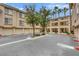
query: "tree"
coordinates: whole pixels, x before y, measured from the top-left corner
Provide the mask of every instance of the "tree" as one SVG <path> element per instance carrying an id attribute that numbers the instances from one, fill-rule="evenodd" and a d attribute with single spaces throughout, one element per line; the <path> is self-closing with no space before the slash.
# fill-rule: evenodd
<path id="1" fill-rule="evenodd" d="M 56 6 L 55 5 L 54 10 L 56 14 L 56 18 L 58 14 L 58 9 L 60 9 Z"/>
<path id="2" fill-rule="evenodd" d="M 45 8 L 47 7 L 42 6 L 42 8 L 40 10 L 41 19 L 40 20 L 40 26 L 41 24 L 43 34 L 45 34 L 46 28 L 48 23 L 49 17 L 51 14 L 51 10 L 47 9 Z"/>
<path id="3" fill-rule="evenodd" d="M 53 18 L 54 20 L 56 12 L 54 10 L 52 12 Z"/>
<path id="4" fill-rule="evenodd" d="M 62 11 L 62 9 L 58 9 L 58 15 L 60 18 L 60 14 Z"/>
<path id="5" fill-rule="evenodd" d="M 64 12 L 64 16 L 66 16 L 66 12 L 68 11 L 68 8 L 64 7 L 63 12 Z"/>
<path id="6" fill-rule="evenodd" d="M 30 6 L 26 6 L 26 22 L 29 24 L 31 24 L 33 31 L 33 36 L 35 36 L 35 26 L 38 22 L 37 15 L 36 17 L 37 12 L 35 10 L 35 5 L 28 5 Z"/>
<path id="7" fill-rule="evenodd" d="M 75 4 L 73 3 L 69 3 L 69 7 L 70 15 L 70 31 L 73 32 L 72 27 L 72 13 L 71 15 L 72 11 L 72 7 L 73 8 Z"/>

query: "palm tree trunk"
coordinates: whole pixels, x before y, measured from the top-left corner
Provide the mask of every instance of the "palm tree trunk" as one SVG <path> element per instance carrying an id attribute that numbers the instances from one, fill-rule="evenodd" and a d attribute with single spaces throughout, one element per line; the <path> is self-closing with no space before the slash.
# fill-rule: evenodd
<path id="1" fill-rule="evenodd" d="M 33 33 L 32 34 L 34 38 L 35 35 L 35 26 L 36 25 L 32 24 L 33 29 Z"/>
<path id="2" fill-rule="evenodd" d="M 53 18 L 54 20 L 54 16 L 53 14 Z"/>
<path id="3" fill-rule="evenodd" d="M 65 16 L 65 11 L 64 13 L 64 18 Z"/>
<path id="4" fill-rule="evenodd" d="M 64 17 L 66 17 L 66 13 L 64 13 Z"/>
<path id="5" fill-rule="evenodd" d="M 60 15 L 58 12 L 58 17 L 59 19 Z"/>
<path id="6" fill-rule="evenodd" d="M 43 32 L 43 35 L 45 35 L 45 27 L 42 28 Z"/>
<path id="7" fill-rule="evenodd" d="M 74 6 L 73 3 L 70 3 L 69 6 L 70 11 L 69 9 L 70 13 L 70 31 L 71 33 L 75 30 L 72 28 L 72 17 L 71 10 L 73 7 Z"/>
<path id="8" fill-rule="evenodd" d="M 72 28 L 72 24 L 71 13 L 71 8 L 70 10 L 70 33 L 72 30 L 71 31 Z"/>
<path id="9" fill-rule="evenodd" d="M 59 12 L 58 14 L 58 19 L 59 17 Z"/>
<path id="10" fill-rule="evenodd" d="M 66 14 L 65 12 L 65 16 L 66 18 Z"/>

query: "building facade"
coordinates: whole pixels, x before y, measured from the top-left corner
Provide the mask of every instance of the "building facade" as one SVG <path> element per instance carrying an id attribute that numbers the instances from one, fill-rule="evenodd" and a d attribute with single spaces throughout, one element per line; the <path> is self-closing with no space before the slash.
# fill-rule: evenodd
<path id="1" fill-rule="evenodd" d="M 22 34 L 32 33 L 32 27 L 30 25 L 26 23 L 25 16 L 25 12 L 11 6 L 3 4 L 0 4 L 0 35 L 9 35 L 16 34 L 20 34 L 24 33 Z M 36 31 L 38 32 L 38 28 L 39 29 L 37 25 L 36 27 Z"/>
<path id="2" fill-rule="evenodd" d="M 50 20 L 50 22 L 47 28 L 47 32 L 53 32 L 58 33 L 58 34 L 67 32 L 70 33 L 70 20 L 69 16 L 65 17 L 61 17 L 56 19 Z"/>
<path id="3" fill-rule="evenodd" d="M 20 34 L 25 34 L 32 33 L 32 29 L 31 25 L 27 24 L 25 18 L 25 12 L 23 11 L 8 5 L 2 4 L 0 4 L 0 35 L 7 35 Z M 59 33 L 70 32 L 70 20 L 68 15 L 67 17 L 63 17 L 56 19 L 50 20 L 50 21 L 47 27 L 46 32 L 46 33 L 51 32 Z M 41 29 L 40 25 L 36 25 L 35 27 L 35 31 L 36 33 L 40 33 L 40 29 Z"/>
<path id="4" fill-rule="evenodd" d="M 79 3 L 74 3 L 72 10 L 72 25 L 74 29 L 74 34 L 77 39 L 79 39 Z"/>

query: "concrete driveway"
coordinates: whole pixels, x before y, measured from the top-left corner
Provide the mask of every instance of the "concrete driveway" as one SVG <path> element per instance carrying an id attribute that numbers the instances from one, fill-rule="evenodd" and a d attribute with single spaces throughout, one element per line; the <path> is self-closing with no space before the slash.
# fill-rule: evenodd
<path id="1" fill-rule="evenodd" d="M 73 39 L 67 36 L 54 34 L 52 35 L 45 35 L 44 37 L 36 38 L 38 39 L 29 40 L 31 39 L 22 41 L 20 41 L 26 38 L 26 37 L 25 35 L 22 39 L 22 36 L 17 36 L 19 37 L 15 36 L 17 37 L 16 40 L 13 36 L 9 38 L 10 37 L 6 37 L 7 39 L 8 40 L 4 39 L 3 41 L 7 40 L 5 41 L 8 41 L 3 43 L 1 41 L 0 44 L 1 45 L 0 48 L 0 56 L 78 56 L 79 54 L 79 52 L 73 49 L 74 45 L 74 42 L 71 40 Z M 65 44 L 69 46 L 69 48 L 63 46 L 61 45 Z M 12 43 L 13 42 L 15 43 Z M 6 44 L 7 43 L 9 44 Z"/>

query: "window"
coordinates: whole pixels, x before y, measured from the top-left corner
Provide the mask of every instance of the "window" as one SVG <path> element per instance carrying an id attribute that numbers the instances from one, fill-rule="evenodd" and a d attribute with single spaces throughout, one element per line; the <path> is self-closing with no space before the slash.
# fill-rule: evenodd
<path id="1" fill-rule="evenodd" d="M 68 32 L 68 28 L 61 28 L 60 31 L 61 33 Z"/>
<path id="2" fill-rule="evenodd" d="M 25 16 L 23 13 L 19 13 L 19 17 L 22 18 L 26 17 Z"/>
<path id="3" fill-rule="evenodd" d="M 24 21 L 23 20 L 19 20 L 19 24 L 20 26 L 24 26 Z"/>
<path id="4" fill-rule="evenodd" d="M 58 32 L 58 28 L 53 28 L 52 31 L 53 32 L 57 33 Z"/>
<path id="5" fill-rule="evenodd" d="M 77 13 L 79 13 L 79 3 L 77 6 Z"/>
<path id="6" fill-rule="evenodd" d="M 64 25 L 63 21 L 62 23 L 61 21 L 60 25 Z"/>
<path id="7" fill-rule="evenodd" d="M 65 32 L 68 32 L 68 28 L 65 28 Z"/>
<path id="8" fill-rule="evenodd" d="M 5 14 L 13 15 L 11 14 L 13 14 L 13 10 L 9 9 L 6 8 L 5 10 Z"/>
<path id="9" fill-rule="evenodd" d="M 5 9 L 5 14 L 8 14 L 9 12 L 9 10 L 7 9 Z"/>
<path id="10" fill-rule="evenodd" d="M 57 21 L 56 23 L 52 23 L 52 26 L 58 26 L 58 25 Z"/>
<path id="11" fill-rule="evenodd" d="M 4 20 L 5 25 L 12 25 L 12 18 L 5 18 L 5 22 Z"/>
<path id="12" fill-rule="evenodd" d="M 50 32 L 50 29 L 47 29 L 47 32 Z"/>
<path id="13" fill-rule="evenodd" d="M 11 14 L 13 14 L 13 10 L 9 10 L 9 14 L 13 15 Z"/>
<path id="14" fill-rule="evenodd" d="M 63 33 L 64 32 L 64 28 L 60 28 L 60 32 Z"/>
<path id="15" fill-rule="evenodd" d="M 63 21 L 65 22 L 60 22 L 60 25 L 68 25 L 68 21 Z"/>
<path id="16" fill-rule="evenodd" d="M 55 23 L 56 26 L 58 26 L 58 23 Z"/>

